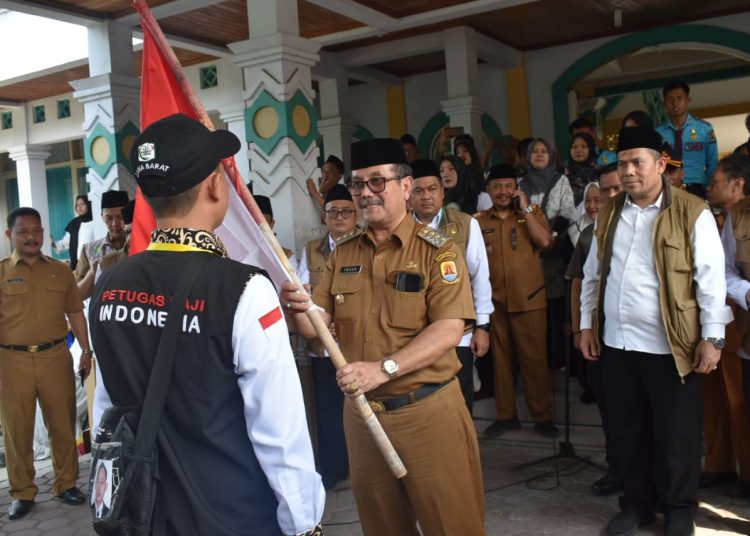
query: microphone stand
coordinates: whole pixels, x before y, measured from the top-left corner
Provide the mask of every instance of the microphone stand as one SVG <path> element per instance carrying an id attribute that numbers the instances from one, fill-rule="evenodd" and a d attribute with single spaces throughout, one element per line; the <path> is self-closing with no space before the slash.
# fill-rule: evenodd
<path id="1" fill-rule="evenodd" d="M 565 366 L 564 379 L 564 439 L 558 443 L 559 449 L 555 454 L 531 461 L 516 465 L 512 469 L 516 471 L 540 464 L 564 458 L 574 460 L 601 470 L 606 473 L 607 469 L 600 464 L 594 462 L 587 458 L 582 457 L 576 454 L 575 449 L 570 438 L 570 368 L 571 356 L 569 335 L 567 335 L 563 354 Z M 532 299 L 550 283 L 564 276 L 564 274 L 560 273 L 548 281 L 545 281 L 542 285 L 527 296 L 528 301 Z M 565 320 L 565 326 L 570 326 L 570 303 L 569 298 L 570 294 L 569 289 L 566 295 Z"/>

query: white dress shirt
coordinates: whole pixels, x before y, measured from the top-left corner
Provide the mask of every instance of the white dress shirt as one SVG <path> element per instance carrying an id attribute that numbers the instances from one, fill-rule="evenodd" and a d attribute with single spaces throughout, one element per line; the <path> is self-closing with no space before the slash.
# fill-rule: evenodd
<path id="1" fill-rule="evenodd" d="M 469 234 L 465 254 L 465 259 L 470 276 L 472 293 L 476 316 L 476 324 L 481 325 L 489 322 L 489 318 L 494 310 L 491 297 L 492 293 L 489 277 L 488 259 L 479 223 L 475 218 L 471 217 Z M 439 229 L 438 225 L 445 209 L 442 208 L 427 226 L 435 230 Z M 470 346 L 473 333 L 469 332 L 464 335 L 458 345 L 466 347 Z M 419 223 L 415 213 L 413 213 L 415 220 Z"/>
<path id="2" fill-rule="evenodd" d="M 605 344 L 614 348 L 656 354 L 671 354 L 663 321 L 659 296 L 659 285 L 654 258 L 653 237 L 655 223 L 661 209 L 662 193 L 654 204 L 641 208 L 627 197 L 614 236 L 612 257 L 604 297 L 604 328 L 602 336 Z M 723 251 L 714 219 L 708 210 L 703 210 L 696 221 L 691 236 L 691 247 L 693 259 L 693 275 L 703 337 L 723 337 L 725 324 L 732 320 L 731 311 L 725 304 L 726 288 L 723 270 Z M 585 266 L 581 297 L 581 329 L 591 329 L 593 322 L 599 276 L 598 243 L 594 238 Z"/>
<path id="3" fill-rule="evenodd" d="M 234 317 L 232 335 L 233 362 L 244 403 L 245 425 L 256 456 L 279 503 L 277 517 L 282 533 L 290 535 L 302 533 L 314 528 L 321 520 L 325 504 L 325 493 L 320 476 L 315 469 L 314 458 L 306 418 L 301 386 L 289 340 L 287 325 L 283 317 L 267 329 L 263 329 L 259 319 L 280 305 L 272 283 L 265 277 L 257 276 L 250 279 L 239 301 Z M 110 400 L 100 376 L 97 375 L 96 397 L 101 401 Z"/>
<path id="4" fill-rule="evenodd" d="M 736 260 L 737 248 L 736 240 L 734 234 L 731 218 L 727 217 L 724 224 L 721 235 L 721 239 L 725 255 L 725 273 L 727 288 L 727 295 L 731 299 L 740 307 L 746 311 L 749 309 L 747 299 L 747 294 L 750 289 L 750 281 L 743 278 L 740 272 L 739 265 Z M 750 359 L 750 357 L 741 347 L 738 351 L 738 355 L 745 359 Z"/>

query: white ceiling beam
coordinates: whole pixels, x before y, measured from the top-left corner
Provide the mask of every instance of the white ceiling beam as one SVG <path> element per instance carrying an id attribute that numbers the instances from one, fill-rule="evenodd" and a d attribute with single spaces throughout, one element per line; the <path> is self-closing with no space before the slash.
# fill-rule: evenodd
<path id="1" fill-rule="evenodd" d="M 214 45 L 183 37 L 164 33 L 167 40 L 173 47 L 227 59 L 233 55 L 231 51 L 226 46 Z M 139 39 L 143 39 L 143 31 L 139 28 L 137 29 L 133 28 L 133 36 Z"/>
<path id="2" fill-rule="evenodd" d="M 430 33 L 348 50 L 336 53 L 336 63 L 348 67 L 356 67 L 370 65 L 393 60 L 420 55 L 443 50 L 444 46 L 442 31 Z"/>
<path id="3" fill-rule="evenodd" d="M 10 86 L 15 84 L 32 80 L 52 74 L 83 66 L 88 64 L 88 58 L 84 58 L 72 61 L 30 73 L 28 73 L 15 77 L 0 81 L 0 87 Z"/>
<path id="4" fill-rule="evenodd" d="M 517 49 L 477 32 L 475 35 L 475 41 L 478 59 L 479 58 L 490 64 L 503 69 L 506 69 L 518 66 L 521 62 L 521 52 Z"/>
<path id="5" fill-rule="evenodd" d="M 26 0 L 0 0 L 0 9 L 4 9 L 47 18 L 64 22 L 86 26 L 91 26 L 99 23 L 105 18 L 88 11 L 80 10 L 68 10 L 61 7 L 56 7 L 42 5 Z"/>
<path id="6" fill-rule="evenodd" d="M 469 2 L 437 9 L 397 19 L 385 26 L 377 26 L 356 18 L 352 19 L 365 23 L 365 27 L 325 35 L 313 38 L 324 46 L 340 44 L 370 37 L 376 37 L 384 34 L 453 20 L 458 18 L 465 17 L 533 2 L 538 0 L 474 0 Z M 346 16 L 350 16 L 337 10 L 339 3 L 343 0 L 308 0 L 319 6 Z M 351 0 L 346 0 L 346 4 L 357 4 Z"/>
<path id="7" fill-rule="evenodd" d="M 353 0 L 308 0 L 309 2 L 325 9 L 365 24 L 370 27 L 387 31 L 389 27 L 396 24 L 398 20 L 372 8 L 363 5 Z"/>
<path id="8" fill-rule="evenodd" d="M 181 14 L 200 9 L 219 3 L 224 0 L 174 0 L 171 2 L 150 8 L 151 13 L 157 20 L 160 19 Z M 117 22 L 122 24 L 135 25 L 139 23 L 139 18 L 138 14 L 135 10 L 132 14 L 125 15 L 116 19 Z"/>
<path id="9" fill-rule="evenodd" d="M 351 79 L 366 83 L 377 85 L 384 85 L 386 86 L 399 85 L 403 82 L 402 78 L 378 69 L 367 67 L 360 67 L 347 71 L 347 76 Z"/>
<path id="10" fill-rule="evenodd" d="M 311 75 L 314 80 L 335 79 L 346 78 L 376 85 L 398 85 L 402 82 L 401 78 L 378 69 L 368 67 L 350 68 L 345 68 L 338 63 L 337 55 L 332 53 L 323 51 L 320 55 L 320 60 L 312 69 Z"/>

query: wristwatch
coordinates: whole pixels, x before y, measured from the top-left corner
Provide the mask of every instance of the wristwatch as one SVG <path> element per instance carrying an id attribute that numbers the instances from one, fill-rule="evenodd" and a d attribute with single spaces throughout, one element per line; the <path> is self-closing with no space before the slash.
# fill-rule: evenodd
<path id="1" fill-rule="evenodd" d="M 476 329 L 480 329 L 486 331 L 486 332 L 490 332 L 490 323 L 484 323 L 486 324 L 476 325 L 475 327 Z"/>
<path id="2" fill-rule="evenodd" d="M 719 350 L 723 349 L 726 345 L 726 338 L 705 337 L 701 339 L 710 343 L 714 346 L 715 349 Z"/>
<path id="3" fill-rule="evenodd" d="M 396 361 L 389 357 L 387 357 L 381 360 L 381 370 L 388 375 L 390 379 L 394 379 L 398 375 L 399 371 L 399 365 Z"/>
<path id="4" fill-rule="evenodd" d="M 530 205 L 523 209 L 523 212 L 529 214 L 533 213 L 534 210 L 533 205 Z"/>

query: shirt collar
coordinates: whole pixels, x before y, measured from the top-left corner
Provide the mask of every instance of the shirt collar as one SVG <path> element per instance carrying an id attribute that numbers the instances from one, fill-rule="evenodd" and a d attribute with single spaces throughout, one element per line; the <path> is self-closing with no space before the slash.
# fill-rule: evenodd
<path id="1" fill-rule="evenodd" d="M 218 236 L 211 232 L 204 230 L 185 228 L 165 228 L 154 230 L 151 235 L 151 244 L 174 246 L 170 249 L 184 251 L 197 250 L 201 250 L 217 254 L 223 257 L 228 257 L 227 250 Z M 159 247 L 152 248 L 149 246 L 150 249 L 164 249 Z"/>
<path id="2" fill-rule="evenodd" d="M 11 262 L 13 266 L 16 266 L 19 262 L 23 261 L 23 260 L 16 250 L 13 250 L 12 254 L 11 255 Z M 48 263 L 49 259 L 43 254 L 40 255 L 40 260 L 41 260 Z"/>
<path id="3" fill-rule="evenodd" d="M 407 243 L 410 237 L 413 233 L 417 223 L 413 218 L 406 214 L 393 232 L 391 238 L 394 238 L 398 240 L 401 246 Z M 369 241 L 374 244 L 372 229 L 368 226 L 362 236 L 366 236 Z"/>
<path id="4" fill-rule="evenodd" d="M 662 190 L 656 200 L 651 204 L 646 207 L 641 208 L 631 200 L 630 196 L 628 195 L 625 196 L 625 207 L 633 207 L 639 210 L 644 210 L 648 208 L 655 207 L 659 208 L 661 207 L 664 191 Z"/>
<path id="5" fill-rule="evenodd" d="M 444 212 L 444 208 L 442 206 L 430 223 L 424 224 L 435 230 L 439 229 L 439 224 Z M 421 224 L 422 222 L 417 218 L 416 212 L 412 212 L 413 218 L 416 223 Z"/>
<path id="6" fill-rule="evenodd" d="M 332 235 L 329 232 L 328 237 L 328 242 L 330 251 L 332 252 L 335 250 L 336 244 L 335 240 L 334 240 Z"/>

